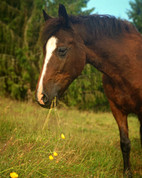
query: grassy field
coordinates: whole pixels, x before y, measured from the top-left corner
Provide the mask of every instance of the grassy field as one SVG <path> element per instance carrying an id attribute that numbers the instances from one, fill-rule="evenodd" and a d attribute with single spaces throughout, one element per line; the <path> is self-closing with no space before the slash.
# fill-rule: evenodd
<path id="1" fill-rule="evenodd" d="M 54 178 L 58 178 L 62 177 L 71 178 L 77 177 L 82 178 L 87 178 L 96 177 L 103 178 L 122 177 L 123 167 L 121 152 L 119 146 L 119 134 L 117 126 L 111 113 L 101 113 L 85 112 L 74 110 L 64 109 L 52 110 L 50 117 L 47 117 L 49 110 L 42 109 L 41 107 L 36 104 L 18 102 L 7 99 L 0 98 L 0 178 L 8 178 L 10 173 L 14 171 L 18 174 L 20 178 L 41 178 L 45 177 Z M 132 148 L 131 153 L 131 157 L 132 169 L 134 176 L 139 178 L 142 177 L 142 152 L 139 135 L 139 123 L 137 118 L 131 116 L 129 119 L 129 125 L 131 144 Z M 55 151 L 59 156 L 53 156 L 54 160 L 50 160 L 49 157 Z M 62 133 L 65 135 L 65 139 L 60 138 Z"/>

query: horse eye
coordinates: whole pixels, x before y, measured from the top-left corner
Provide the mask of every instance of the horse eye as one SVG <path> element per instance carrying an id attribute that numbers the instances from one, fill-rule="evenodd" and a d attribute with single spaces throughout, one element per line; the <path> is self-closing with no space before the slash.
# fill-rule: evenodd
<path id="1" fill-rule="evenodd" d="M 57 50 L 57 54 L 61 57 L 65 57 L 66 54 L 68 49 L 67 47 L 58 47 Z"/>

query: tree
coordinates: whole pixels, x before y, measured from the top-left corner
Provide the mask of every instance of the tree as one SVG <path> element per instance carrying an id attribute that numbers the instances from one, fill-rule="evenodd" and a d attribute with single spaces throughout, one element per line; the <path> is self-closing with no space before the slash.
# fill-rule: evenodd
<path id="1" fill-rule="evenodd" d="M 36 64 L 37 56 L 36 58 L 37 52 L 35 53 L 36 49 L 38 45 L 37 40 L 38 42 L 38 35 L 35 33 L 39 33 L 40 25 L 39 21 L 41 21 L 41 15 L 37 11 L 37 5 L 39 6 L 38 0 L 32 1 L 34 0 L 28 0 L 24 1 L 20 0 L 14 0 L 12 1 L 8 0 L 6 1 L 2 0 L 0 8 L 0 45 L 0 81 L 1 85 L 0 88 L 0 92 L 4 92 L 3 93 L 17 99 L 25 99 L 28 87 L 34 88 L 35 82 L 35 78 L 37 70 Z M 35 29 L 33 31 L 34 37 L 31 41 L 31 35 L 30 30 L 32 29 L 32 25 L 35 25 Z M 36 15 L 36 19 L 33 24 L 31 22 Z M 41 6 L 42 5 L 40 2 L 40 8 Z M 30 49 L 33 47 L 32 51 Z M 36 21 L 36 26 L 35 24 Z M 33 42 L 34 39 L 34 44 Z"/>
<path id="2" fill-rule="evenodd" d="M 140 33 L 142 33 L 142 0 L 136 0 L 134 1 L 130 1 L 131 10 L 128 11 L 128 15 L 130 19 L 132 19 L 133 22 L 135 26 L 136 26 Z"/>

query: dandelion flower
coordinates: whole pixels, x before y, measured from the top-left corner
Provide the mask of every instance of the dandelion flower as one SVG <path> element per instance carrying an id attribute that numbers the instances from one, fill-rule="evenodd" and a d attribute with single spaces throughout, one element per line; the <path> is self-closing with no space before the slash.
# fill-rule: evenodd
<path id="1" fill-rule="evenodd" d="M 63 139 L 65 139 L 65 136 L 62 132 L 61 137 Z"/>
<path id="2" fill-rule="evenodd" d="M 53 152 L 54 157 L 55 156 L 58 156 L 58 153 L 57 152 Z"/>
<path id="3" fill-rule="evenodd" d="M 10 177 L 13 178 L 18 178 L 18 174 L 16 172 L 12 172 L 11 174 L 10 172 Z"/>
<path id="4" fill-rule="evenodd" d="M 51 160 L 53 160 L 54 159 L 52 155 L 50 155 L 49 158 Z"/>

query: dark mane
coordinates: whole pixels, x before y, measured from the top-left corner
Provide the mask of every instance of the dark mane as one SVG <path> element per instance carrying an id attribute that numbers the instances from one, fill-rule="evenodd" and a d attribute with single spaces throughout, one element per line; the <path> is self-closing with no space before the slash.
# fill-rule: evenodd
<path id="1" fill-rule="evenodd" d="M 116 37 L 116 35 L 119 35 L 123 33 L 127 33 L 136 32 L 136 29 L 130 22 L 123 20 L 118 19 L 113 16 L 107 15 L 90 15 L 88 16 L 79 16 L 77 17 L 73 16 L 72 15 L 70 19 L 73 24 L 82 23 L 83 23 L 86 28 L 88 34 L 93 36 L 94 39 L 99 39 L 105 36 L 113 38 L 114 37 Z"/>
<path id="2" fill-rule="evenodd" d="M 124 33 L 137 33 L 137 31 L 136 29 L 130 22 L 123 20 L 118 19 L 113 16 L 107 15 L 90 15 L 86 16 L 69 16 L 69 21 L 71 22 L 71 26 L 77 27 L 75 28 L 78 29 L 79 34 L 86 35 L 87 35 L 87 39 L 89 40 L 89 36 L 93 37 L 93 40 L 98 39 L 99 39 L 105 36 L 110 37 L 112 38 Z M 47 39 L 55 33 L 61 28 L 63 28 L 63 24 L 62 19 L 58 18 L 52 18 L 45 23 L 45 26 L 41 37 L 43 42 L 47 41 Z"/>

